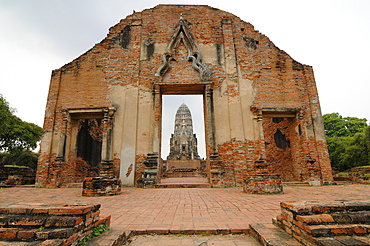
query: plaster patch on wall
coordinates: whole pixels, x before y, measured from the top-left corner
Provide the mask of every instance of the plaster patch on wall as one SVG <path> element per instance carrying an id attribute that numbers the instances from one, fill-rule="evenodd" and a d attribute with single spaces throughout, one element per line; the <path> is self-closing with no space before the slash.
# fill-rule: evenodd
<path id="1" fill-rule="evenodd" d="M 134 172 L 131 171 L 135 168 L 135 148 L 132 147 L 127 144 L 123 150 L 122 149 L 121 156 L 121 157 L 120 178 L 122 182 L 122 185 L 127 186 L 134 186 Z"/>

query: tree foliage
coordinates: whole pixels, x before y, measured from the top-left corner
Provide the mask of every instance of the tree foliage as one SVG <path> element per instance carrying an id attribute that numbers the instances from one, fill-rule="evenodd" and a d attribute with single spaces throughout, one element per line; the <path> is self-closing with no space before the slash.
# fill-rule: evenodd
<path id="1" fill-rule="evenodd" d="M 370 165 L 370 126 L 367 126 L 367 120 L 354 117 L 343 117 L 337 113 L 323 115 L 324 120 L 324 124 L 328 147 L 332 166 L 337 168 L 342 171 L 353 167 Z"/>
<path id="2" fill-rule="evenodd" d="M 3 157 L 1 161 L 3 165 L 18 166 L 25 166 L 31 169 L 36 170 L 38 158 L 38 154 L 33 152 L 29 150 L 15 149 L 8 153 L 3 153 L 2 156 Z"/>
<path id="3" fill-rule="evenodd" d="M 332 114 L 327 114 L 322 117 L 324 118 L 325 132 L 327 137 L 350 137 L 363 130 L 363 128 L 367 126 L 366 121 L 367 123 L 367 120 L 354 117 L 343 117 L 337 113 L 330 113 Z"/>
<path id="4" fill-rule="evenodd" d="M 14 110 L 10 108 L 9 104 L 0 93 L 0 151 L 10 152 L 15 149 L 31 150 L 36 148 L 37 144 L 41 137 L 42 132 L 42 128 L 34 124 L 23 121 L 21 119 L 14 115 Z"/>

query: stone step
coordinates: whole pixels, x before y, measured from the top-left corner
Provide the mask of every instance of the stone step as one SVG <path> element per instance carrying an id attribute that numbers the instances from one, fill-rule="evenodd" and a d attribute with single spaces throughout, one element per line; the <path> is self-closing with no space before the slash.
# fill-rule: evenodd
<path id="1" fill-rule="evenodd" d="M 202 178 L 207 178 L 207 177 L 206 173 L 200 172 L 166 172 L 161 175 L 163 179 L 164 178 L 183 178 L 187 177 Z"/>
<path id="2" fill-rule="evenodd" d="M 83 186 L 83 182 L 80 182 L 76 183 L 63 183 L 60 188 L 82 188 Z"/>
<path id="3" fill-rule="evenodd" d="M 156 185 L 156 188 L 209 188 L 210 186 L 206 178 L 196 177 L 185 177 L 181 178 L 166 178 L 161 180 L 161 182 Z"/>
<path id="4" fill-rule="evenodd" d="M 266 224 L 258 223 L 256 224 L 251 224 L 250 227 L 250 231 L 251 235 L 263 245 L 266 246 L 279 246 L 283 245 L 288 246 L 299 246 L 303 245 L 290 235 L 288 234 L 278 227 L 272 224 Z"/>
<path id="5" fill-rule="evenodd" d="M 308 225 L 323 224 L 330 224 L 334 223 L 339 224 L 364 224 L 369 221 L 370 221 L 370 212 L 366 212 L 362 211 L 364 212 L 358 212 L 336 213 L 332 213 L 328 214 L 328 213 L 309 215 L 298 215 L 296 216 L 296 220 Z"/>
<path id="6" fill-rule="evenodd" d="M 100 204 L 84 205 L 73 204 L 69 205 L 62 204 L 56 205 L 50 205 L 38 203 L 23 204 L 21 203 L 13 203 L 0 205 L 0 246 L 5 245 L 23 245 L 15 243 L 23 240 L 24 244 L 29 246 L 38 245 L 71 245 L 72 242 L 81 240 L 87 235 L 91 233 L 94 228 L 102 224 L 109 226 L 110 222 L 110 216 L 104 216 L 100 215 Z"/>
<path id="7" fill-rule="evenodd" d="M 109 246 L 128 245 L 125 243 L 128 243 L 130 238 L 135 234 L 134 232 L 130 231 L 124 231 L 123 229 L 117 228 L 111 228 L 108 232 L 104 232 L 103 234 L 98 237 L 92 238 L 88 243 L 89 246 Z"/>
<path id="8" fill-rule="evenodd" d="M 285 186 L 309 186 L 311 185 L 307 182 L 282 182 L 282 185 Z"/>
<path id="9" fill-rule="evenodd" d="M 186 184 L 180 183 L 182 184 L 158 184 L 157 183 L 156 188 L 209 188 L 210 186 L 210 184 Z"/>
<path id="10" fill-rule="evenodd" d="M 26 242 L 22 242 L 14 241 L 10 242 L 6 241 L 1 241 L 0 239 L 0 246 L 61 246 L 65 245 L 65 240 L 61 239 L 51 239 L 42 241 Z"/>
<path id="11" fill-rule="evenodd" d="M 4 217 L 9 216 L 23 214 L 21 215 L 36 216 L 43 216 L 47 215 L 56 216 L 71 216 L 86 215 L 86 214 L 98 211 L 101 205 L 100 204 L 90 205 L 81 205 L 77 204 L 69 205 L 60 204 L 56 205 L 34 204 L 24 204 L 18 203 L 20 204 L 14 203 L 16 204 L 6 204 L 6 206 L 0 208 L 0 216 Z"/>
<path id="12" fill-rule="evenodd" d="M 322 237 L 342 235 L 370 235 L 370 224 L 351 224 L 353 223 L 345 224 L 336 224 L 338 223 L 326 224 L 322 223 L 312 224 L 309 225 L 296 220 L 291 220 L 283 215 L 279 215 L 276 219 L 273 220 L 275 224 L 282 228 L 290 230 L 305 232 L 314 237 Z"/>
<path id="13" fill-rule="evenodd" d="M 369 235 L 370 233 L 370 225 L 358 224 L 342 224 L 340 225 L 336 224 L 333 224 L 329 225 L 318 225 L 306 226 L 302 227 L 302 229 L 314 237 L 323 237 L 336 236 L 345 235 L 349 236 L 356 235 Z"/>
<path id="14" fill-rule="evenodd" d="M 370 239 L 369 237 L 351 236 L 339 236 L 337 237 L 333 237 L 321 238 L 316 241 L 317 245 L 322 246 L 366 246 L 370 245 Z"/>
<path id="15" fill-rule="evenodd" d="M 17 227 L 42 227 L 46 228 L 59 227 L 57 228 L 66 227 L 72 227 L 78 225 L 84 221 L 84 216 L 61 216 L 39 215 L 24 215 L 20 216 L 16 214 L 11 215 L 0 215 L 0 226 Z M 93 216 L 100 216 L 97 214 Z"/>
<path id="16" fill-rule="evenodd" d="M 315 201 L 304 201 L 300 202 L 296 202 L 292 203 L 288 202 L 281 202 L 281 208 L 289 213 L 292 213 L 296 215 L 304 215 L 321 214 L 326 213 L 324 214 L 341 213 L 346 213 L 366 211 L 370 211 L 370 201 L 364 201 L 350 202 L 352 201 L 344 202 L 332 202 L 328 203 Z"/>
<path id="17" fill-rule="evenodd" d="M 55 239 L 66 239 L 70 237 L 77 232 L 77 228 L 62 228 L 48 229 L 44 229 L 41 227 L 38 229 L 21 228 L 7 227 L 2 227 L 0 230 L 0 240 L 7 241 L 28 241 L 28 242 L 40 240 Z"/>
<path id="18" fill-rule="evenodd" d="M 301 242 L 308 245 L 342 246 L 343 245 L 353 246 L 358 245 L 369 245 L 370 237 L 370 201 L 366 201 L 330 202 L 332 203 L 322 202 L 324 203 L 309 201 L 311 202 L 292 202 L 281 203 L 281 215 L 272 221 L 289 234 Z"/>

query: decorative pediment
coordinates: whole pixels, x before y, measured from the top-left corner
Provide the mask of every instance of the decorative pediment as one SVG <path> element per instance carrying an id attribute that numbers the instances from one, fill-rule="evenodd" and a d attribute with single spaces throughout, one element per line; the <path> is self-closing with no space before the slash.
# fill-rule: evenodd
<path id="1" fill-rule="evenodd" d="M 160 67 L 155 75 L 158 76 L 162 76 L 166 73 L 170 66 L 169 61 L 174 59 L 175 54 L 176 50 L 179 46 L 183 44 L 185 46 L 187 54 L 186 57 L 187 60 L 192 62 L 193 68 L 199 72 L 202 80 L 206 81 L 210 80 L 211 74 L 211 70 L 206 64 L 202 62 L 202 57 L 200 51 L 198 50 L 193 38 L 190 33 L 182 17 L 181 17 L 178 25 L 167 47 L 166 52 L 162 56 L 163 65 Z"/>

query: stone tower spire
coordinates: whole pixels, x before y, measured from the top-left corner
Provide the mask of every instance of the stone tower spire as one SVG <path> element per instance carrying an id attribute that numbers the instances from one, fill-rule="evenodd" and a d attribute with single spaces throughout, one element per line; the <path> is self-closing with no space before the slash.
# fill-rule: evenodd
<path id="1" fill-rule="evenodd" d="M 196 134 L 193 134 L 193 128 L 191 112 L 184 102 L 178 109 L 175 117 L 175 121 L 174 132 L 171 136 L 170 141 L 170 152 L 166 160 L 187 160 L 200 159 L 197 151 L 197 141 Z"/>

